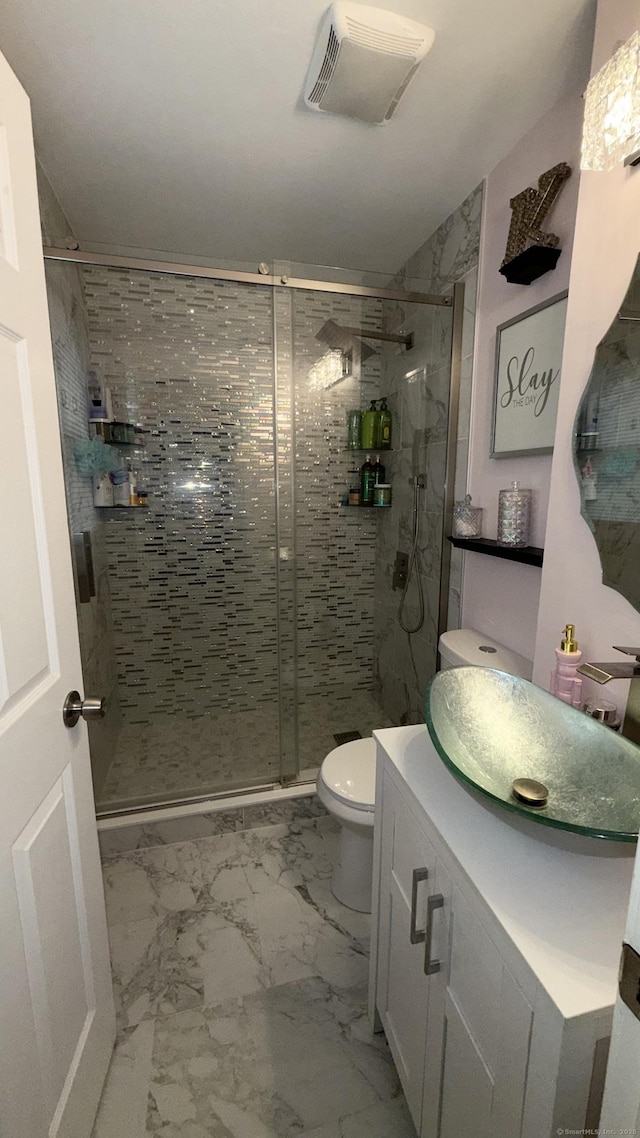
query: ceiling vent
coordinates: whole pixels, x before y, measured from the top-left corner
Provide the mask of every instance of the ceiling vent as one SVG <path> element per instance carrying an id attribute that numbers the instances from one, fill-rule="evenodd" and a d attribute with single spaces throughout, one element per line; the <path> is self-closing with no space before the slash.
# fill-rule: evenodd
<path id="1" fill-rule="evenodd" d="M 397 14 L 368 5 L 339 0 L 329 8 L 322 25 L 309 70 L 304 95 L 307 106 L 315 110 L 345 115 L 380 125 L 393 116 L 401 97 L 433 43 L 436 33 L 428 27 Z"/>

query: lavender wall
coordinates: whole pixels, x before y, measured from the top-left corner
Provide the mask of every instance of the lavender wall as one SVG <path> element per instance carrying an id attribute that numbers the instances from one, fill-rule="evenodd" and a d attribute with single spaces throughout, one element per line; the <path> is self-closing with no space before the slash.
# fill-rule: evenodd
<path id="1" fill-rule="evenodd" d="M 481 246 L 475 354 L 475 372 L 469 467 L 469 488 L 475 503 L 484 508 L 483 536 L 496 537 L 498 492 L 516 479 L 533 490 L 534 520 L 531 544 L 544 546 L 552 456 L 490 459 L 496 332 L 497 326 L 568 288 L 572 253 L 574 224 L 580 180 L 579 163 L 582 106 L 581 91 L 572 96 L 560 102 L 528 133 L 486 179 Z M 472 553 L 465 553 L 462 624 L 476 628 L 529 658 L 533 657 L 540 586 L 540 569 Z M 543 172 L 563 160 L 574 170 L 544 226 L 559 236 L 562 252 L 557 268 L 529 286 L 510 284 L 498 271 L 504 254 L 511 215 L 509 199 L 529 185 L 534 186 Z"/>

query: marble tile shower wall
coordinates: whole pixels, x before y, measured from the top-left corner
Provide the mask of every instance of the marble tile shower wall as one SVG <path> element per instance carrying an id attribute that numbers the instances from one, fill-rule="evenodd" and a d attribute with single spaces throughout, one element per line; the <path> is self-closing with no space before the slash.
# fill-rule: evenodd
<path id="1" fill-rule="evenodd" d="M 71 533 L 86 531 L 90 532 L 97 594 L 88 602 L 81 604 L 76 600 L 84 689 L 86 693 L 106 695 L 111 713 L 103 720 L 89 724 L 92 769 L 95 791 L 98 796 L 114 752 L 120 724 L 117 695 L 108 562 L 103 521 L 93 506 L 91 480 L 78 472 L 75 456 L 76 443 L 88 438 L 87 372 L 89 365 L 88 325 L 80 269 L 70 264 L 46 262 L 46 281 L 60 424 L 69 525 Z M 43 242 L 51 245 L 54 238 L 72 233 L 71 228 L 42 169 L 38 167 L 38 183 Z"/>
<path id="2" fill-rule="evenodd" d="M 107 548 L 112 570 L 113 620 L 123 712 L 126 724 L 157 722 L 160 715 L 210 716 L 229 711 L 275 717 L 281 679 L 285 693 L 292 697 L 296 666 L 302 695 L 361 683 L 371 690 L 376 521 L 338 506 L 353 458 L 345 451 L 347 409 L 379 394 L 380 356 L 367 363 L 366 374 L 327 390 L 316 387 L 310 369 L 326 350 L 315 337 L 325 320 L 379 327 L 382 306 L 313 292 L 290 295 L 255 286 L 90 267 L 84 270 L 92 366 L 113 392 L 116 416 L 139 424 L 147 433 L 147 446 L 133 455 L 139 485 L 147 489 L 149 504 L 145 511 L 105 511 Z M 273 424 L 273 303 L 278 317 L 278 381 L 277 400 L 281 559 L 278 567 L 281 625 L 278 629 Z M 276 762 L 270 734 L 260 761 L 265 771 Z M 278 645 L 284 650 L 282 675 L 278 671 Z M 297 632 L 292 619 L 297 601 Z"/>
<path id="3" fill-rule="evenodd" d="M 399 725 L 423 720 L 423 693 L 436 668 L 438 609 L 449 383 L 452 313 L 448 308 L 387 304 L 383 319 L 387 331 L 414 331 L 415 341 L 412 351 L 385 349 L 382 381 L 394 419 L 393 453 L 389 456 L 396 508 L 380 520 L 376 556 L 375 596 L 374 693 L 388 716 Z M 455 497 L 464 496 L 466 485 L 475 313 L 482 193 L 479 186 L 407 262 L 397 277 L 406 287 L 439 293 L 449 292 L 456 281 L 465 282 L 462 376 L 456 467 Z M 420 537 L 420 572 L 425 602 L 425 621 L 420 631 L 410 636 L 402 630 L 397 619 L 401 593 L 392 589 L 393 567 L 397 549 L 409 554 L 412 538 L 413 476 L 426 473 L 426 488 L 421 495 Z M 452 558 L 449 627 L 459 626 L 462 555 L 454 549 Z M 413 627 L 419 611 L 415 578 L 408 590 L 405 617 Z"/>

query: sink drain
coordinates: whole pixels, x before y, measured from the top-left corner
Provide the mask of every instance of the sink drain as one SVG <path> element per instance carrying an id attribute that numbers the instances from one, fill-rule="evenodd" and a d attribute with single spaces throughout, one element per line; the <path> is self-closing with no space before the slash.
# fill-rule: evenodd
<path id="1" fill-rule="evenodd" d="M 520 778 L 513 781 L 512 786 L 512 793 L 515 798 L 525 804 L 531 807 L 541 808 L 547 805 L 549 794 L 549 790 L 545 785 L 538 781 L 526 778 Z"/>

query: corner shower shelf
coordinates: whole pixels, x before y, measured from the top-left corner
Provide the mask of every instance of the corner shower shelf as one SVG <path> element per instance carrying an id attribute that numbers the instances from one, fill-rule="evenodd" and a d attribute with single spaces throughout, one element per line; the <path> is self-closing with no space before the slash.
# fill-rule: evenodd
<path id="1" fill-rule="evenodd" d="M 540 547 L 527 546 L 522 548 L 503 546 L 498 544 L 496 540 L 484 538 L 462 538 L 449 536 L 448 540 L 457 548 L 539 567 L 543 565 L 544 549 Z"/>
<path id="2" fill-rule="evenodd" d="M 358 509 L 365 509 L 382 510 L 391 508 L 392 502 L 384 505 L 363 504 L 355 505 L 346 503 L 341 505 L 341 508 Z"/>

